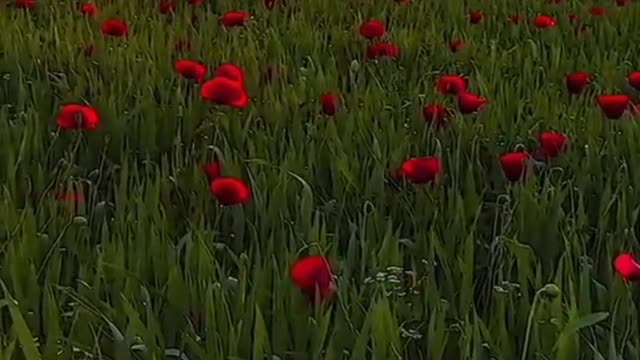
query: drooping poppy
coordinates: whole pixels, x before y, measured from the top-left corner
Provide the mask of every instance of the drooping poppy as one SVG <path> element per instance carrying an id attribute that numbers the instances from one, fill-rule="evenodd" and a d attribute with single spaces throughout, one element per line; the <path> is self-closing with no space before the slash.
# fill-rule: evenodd
<path id="1" fill-rule="evenodd" d="M 578 94 L 582 93 L 587 86 L 591 81 L 591 76 L 589 73 L 582 71 L 576 71 L 578 72 L 573 72 L 565 76 L 566 85 L 569 93 L 574 94 Z"/>
<path id="2" fill-rule="evenodd" d="M 381 58 L 397 58 L 399 55 L 399 49 L 397 45 L 393 43 L 387 42 L 377 43 L 368 45 L 366 53 L 367 57 L 368 58 L 373 60 Z"/>
<path id="3" fill-rule="evenodd" d="M 362 37 L 369 39 L 374 39 L 379 38 L 385 35 L 386 31 L 386 27 L 384 22 L 377 20 L 370 20 L 361 24 L 359 28 L 359 32 Z"/>
<path id="4" fill-rule="evenodd" d="M 89 17 L 93 17 L 97 15 L 98 9 L 96 5 L 92 3 L 85 3 L 80 6 L 80 12 L 84 15 Z"/>
<path id="5" fill-rule="evenodd" d="M 249 98 L 243 84 L 237 81 L 224 77 L 217 76 L 203 84 L 201 90 L 201 95 L 203 99 L 219 105 L 224 105 L 236 108 L 244 108 L 248 106 L 249 102 Z"/>
<path id="6" fill-rule="evenodd" d="M 423 107 L 422 112 L 425 121 L 436 127 L 442 127 L 447 125 L 452 114 L 450 109 L 443 105 L 439 104 L 431 103 L 433 104 L 428 104 Z"/>
<path id="7" fill-rule="evenodd" d="M 635 89 L 640 91 L 640 71 L 632 71 L 627 77 L 628 82 L 631 87 Z"/>
<path id="8" fill-rule="evenodd" d="M 217 178 L 221 176 L 221 165 L 219 161 L 211 161 L 213 162 L 208 162 L 202 165 L 202 170 L 205 174 L 210 182 Z"/>
<path id="9" fill-rule="evenodd" d="M 554 27 L 557 25 L 557 20 L 553 17 L 549 15 L 543 15 L 537 15 L 534 19 L 534 26 L 540 29 L 544 29 Z"/>
<path id="10" fill-rule="evenodd" d="M 79 104 L 67 104 L 62 107 L 57 116 L 57 124 L 60 129 L 78 129 L 90 131 L 96 129 L 100 124 L 100 116 L 97 110 L 90 106 Z"/>
<path id="11" fill-rule="evenodd" d="M 457 99 L 459 111 L 463 114 L 469 114 L 474 113 L 478 111 L 488 103 L 487 99 L 479 95 L 467 92 L 459 93 Z"/>
<path id="12" fill-rule="evenodd" d="M 129 31 L 128 25 L 125 21 L 118 19 L 112 18 L 104 21 L 102 25 L 102 33 L 105 35 L 115 37 L 124 37 L 128 35 Z"/>
<path id="13" fill-rule="evenodd" d="M 442 162 L 440 158 L 436 156 L 432 156 L 430 157 L 416 157 L 406 160 L 395 172 L 396 177 L 403 179 L 415 184 L 423 184 L 436 181 L 442 172 Z"/>
<path id="14" fill-rule="evenodd" d="M 195 80 L 199 82 L 203 82 L 207 73 L 207 67 L 203 64 L 197 61 L 193 60 L 186 59 L 182 59 L 175 62 L 174 67 L 175 71 L 183 77 L 187 79 Z"/>
<path id="15" fill-rule="evenodd" d="M 166 15 L 171 14 L 175 12 L 175 2 L 171 0 L 164 0 L 166 1 L 161 1 L 158 6 L 158 10 L 162 15 Z"/>
<path id="16" fill-rule="evenodd" d="M 443 75 L 438 78 L 437 84 L 437 88 L 440 93 L 448 95 L 456 95 L 463 92 L 466 92 L 468 85 L 468 80 L 460 75 Z"/>
<path id="17" fill-rule="evenodd" d="M 290 272 L 292 281 L 310 300 L 314 300 L 318 296 L 321 301 L 330 301 L 336 293 L 336 286 L 333 275 L 333 271 L 329 262 L 325 257 L 317 255 L 304 257 L 298 260 L 293 265 Z"/>
<path id="18" fill-rule="evenodd" d="M 483 21 L 484 19 L 484 14 L 483 12 L 478 10 L 473 10 L 475 11 L 470 11 L 468 15 L 469 22 L 472 24 L 477 24 Z"/>
<path id="19" fill-rule="evenodd" d="M 188 3 L 191 5 L 202 5 L 204 1 L 205 0 L 188 0 Z"/>
<path id="20" fill-rule="evenodd" d="M 464 40 L 460 39 L 454 39 L 449 42 L 449 47 L 452 52 L 457 52 L 464 48 L 466 44 Z"/>
<path id="21" fill-rule="evenodd" d="M 529 172 L 531 156 L 528 152 L 509 152 L 501 156 L 499 160 L 504 174 L 509 181 L 514 182 L 527 178 Z"/>
<path id="22" fill-rule="evenodd" d="M 244 26 L 251 16 L 248 12 L 242 11 L 229 11 L 222 16 L 220 20 L 222 25 L 226 27 L 235 27 Z"/>
<path id="23" fill-rule="evenodd" d="M 632 254 L 628 253 L 623 253 L 618 255 L 614 261 L 614 267 L 617 273 L 624 279 L 628 281 L 636 281 L 640 280 L 640 265 Z"/>
<path id="24" fill-rule="evenodd" d="M 612 119 L 619 119 L 624 113 L 628 108 L 631 103 L 631 99 L 629 95 L 623 94 L 613 94 L 609 95 L 601 95 L 597 96 L 597 102 L 602 111 L 607 118 Z"/>
<path id="25" fill-rule="evenodd" d="M 226 177 L 219 176 L 213 179 L 210 185 L 210 190 L 212 194 L 220 204 L 228 206 L 247 203 L 251 198 L 251 192 L 249 184 L 245 181 L 239 178 L 226 176 Z"/>
<path id="26" fill-rule="evenodd" d="M 272 10 L 277 5 L 278 1 L 276 0 L 264 0 L 264 4 L 267 9 Z"/>
<path id="27" fill-rule="evenodd" d="M 539 151 L 540 155 L 546 158 L 554 158 L 558 156 L 565 151 L 569 143 L 569 139 L 568 136 L 562 133 L 553 131 L 542 132 L 539 136 L 539 140 L 540 146 Z"/>
<path id="28" fill-rule="evenodd" d="M 329 92 L 322 94 L 320 98 L 323 113 L 326 115 L 331 116 L 335 115 L 338 109 L 339 105 L 339 98 L 337 94 Z"/>
<path id="29" fill-rule="evenodd" d="M 624 6 L 632 2 L 630 1 L 632 0 L 616 0 L 616 5 L 619 6 Z"/>

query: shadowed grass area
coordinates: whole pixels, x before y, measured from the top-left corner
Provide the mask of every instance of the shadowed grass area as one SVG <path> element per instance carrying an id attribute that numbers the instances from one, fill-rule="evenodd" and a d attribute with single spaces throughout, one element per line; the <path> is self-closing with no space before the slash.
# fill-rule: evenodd
<path id="1" fill-rule="evenodd" d="M 615 1 L 448 1 L 418 0 L 404 4 L 388 0 L 362 1 L 328 0 L 285 1 L 269 11 L 261 1 L 216 1 L 197 6 L 177 0 L 174 15 L 160 15 L 157 1 L 98 1 L 96 18 L 83 17 L 75 0 L 39 1 L 33 10 L 15 9 L 8 0 L 0 4 L 0 354 L 0 359 L 292 359 L 296 360 L 389 359 L 635 359 L 639 350 L 638 288 L 617 277 L 611 263 L 621 251 L 640 251 L 636 235 L 640 198 L 640 129 L 630 113 L 618 120 L 606 120 L 593 98 L 596 94 L 629 93 L 637 103 L 638 93 L 626 83 L 627 74 L 640 68 L 640 2 L 617 7 Z M 251 104 L 242 110 L 212 105 L 200 99 L 200 85 L 181 78 L 173 69 L 176 60 L 185 58 L 205 62 L 211 75 L 219 65 L 230 61 L 244 68 Z M 572 142 L 562 156 L 540 164 L 527 181 L 511 183 L 505 178 L 498 158 L 519 148 L 535 151 L 539 132 L 551 130 L 566 133 Z M 290 267 L 299 257 L 319 253 L 329 258 L 337 276 L 337 294 L 331 303 L 310 303 L 290 279 Z M 201 165 L 218 158 L 225 174 L 249 181 L 253 198 L 246 205 L 222 206 L 212 197 Z M 438 93 L 436 81 L 443 74 L 462 74 L 469 79 L 469 90 L 488 98 L 488 105 L 476 114 L 460 115 L 455 98 Z M 436 155 L 443 160 L 442 176 L 436 184 L 414 185 L 394 179 L 393 172 L 407 158 Z M 367 40 L 358 35 L 359 25 L 370 18 L 385 21 L 388 33 L 383 39 L 399 46 L 398 59 L 367 60 Z M 56 127 L 57 112 L 66 103 L 88 103 L 99 111 L 102 121 L 96 131 L 69 131 Z M 424 121 L 422 107 L 435 102 L 453 109 L 450 126 L 437 130 Z M 583 95 L 568 95 L 564 75 L 574 71 L 590 71 L 594 78 Z M 127 38 L 104 37 L 100 24 L 112 16 L 126 21 L 131 29 Z M 219 24 L 220 15 L 231 10 L 249 11 L 253 17 L 244 27 L 226 29 Z M 341 102 L 334 118 L 322 115 L 319 97 L 328 91 L 338 94 Z M 531 24 L 532 17 L 542 12 L 556 17 L 558 25 L 542 31 Z M 486 17 L 478 24 L 469 24 L 467 13 L 481 9 Z M 465 46 L 455 54 L 448 48 L 450 39 L 464 39 Z M 606 7 L 606 16 L 592 16 L 587 10 L 596 4 Z M 514 13 L 525 16 L 519 26 L 506 20 Z M 269 82 L 264 73 L 267 66 L 279 69 Z M 191 49 L 175 49 L 176 43 L 190 41 Z M 576 23 L 568 21 L 572 13 L 580 15 Z M 92 57 L 82 52 L 93 45 Z"/>

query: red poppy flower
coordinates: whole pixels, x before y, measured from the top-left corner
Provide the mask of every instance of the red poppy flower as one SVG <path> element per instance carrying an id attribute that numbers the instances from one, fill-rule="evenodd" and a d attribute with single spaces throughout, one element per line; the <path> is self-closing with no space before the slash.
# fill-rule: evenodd
<path id="1" fill-rule="evenodd" d="M 170 14 L 175 12 L 175 4 L 173 1 L 169 0 L 164 0 L 166 1 L 161 1 L 158 6 L 158 9 L 161 14 L 165 15 Z"/>
<path id="2" fill-rule="evenodd" d="M 241 11 L 231 11 L 226 13 L 222 16 L 220 20 L 223 26 L 228 27 L 233 27 L 244 26 L 246 22 L 250 19 L 251 15 L 247 12 Z"/>
<path id="3" fill-rule="evenodd" d="M 236 108 L 244 108 L 248 106 L 249 102 L 249 98 L 243 84 L 225 77 L 220 77 L 218 76 L 204 83 L 201 89 L 201 96 L 206 100 L 219 105 L 224 105 Z"/>
<path id="4" fill-rule="evenodd" d="M 331 93 L 325 93 L 321 95 L 321 104 L 323 113 L 327 115 L 332 116 L 337 112 L 339 104 L 339 98 L 337 94 Z"/>
<path id="5" fill-rule="evenodd" d="M 463 114 L 468 114 L 476 112 L 488 103 L 487 99 L 481 96 L 467 92 L 463 92 L 458 94 L 458 103 L 459 111 Z"/>
<path id="6" fill-rule="evenodd" d="M 616 0 L 616 5 L 619 6 L 624 6 L 630 3 L 632 1 L 630 0 Z"/>
<path id="7" fill-rule="evenodd" d="M 614 267 L 617 273 L 624 279 L 628 281 L 636 281 L 640 280 L 640 266 L 633 255 L 629 253 L 623 253 L 618 255 L 614 261 Z"/>
<path id="8" fill-rule="evenodd" d="M 246 204 L 251 198 L 251 191 L 248 183 L 241 179 L 233 177 L 217 177 L 211 182 L 210 189 L 211 193 L 217 200 L 219 202 L 224 205 Z"/>
<path id="9" fill-rule="evenodd" d="M 597 96 L 597 102 L 599 106 L 607 118 L 612 119 L 617 119 L 621 117 L 627 109 L 631 102 L 631 97 L 625 94 L 613 94 L 611 95 L 601 95 Z"/>
<path id="10" fill-rule="evenodd" d="M 370 44 L 367 48 L 367 58 L 374 60 L 380 58 L 387 57 L 391 58 L 395 58 L 399 56 L 399 50 L 398 46 L 392 43 L 387 42 L 383 43 Z"/>
<path id="11" fill-rule="evenodd" d="M 449 42 L 449 47 L 452 52 L 457 52 L 466 46 L 464 40 L 458 39 L 454 39 Z"/>
<path id="12" fill-rule="evenodd" d="M 382 37 L 386 32 L 386 28 L 384 22 L 377 20 L 369 20 L 369 21 L 362 23 L 359 28 L 360 35 L 365 38 L 369 39 L 373 39 Z"/>
<path id="13" fill-rule="evenodd" d="M 484 20 L 484 15 L 482 11 L 475 10 L 477 11 L 470 11 L 468 15 L 469 19 L 469 22 L 472 24 L 477 24 Z"/>
<path id="14" fill-rule="evenodd" d="M 245 80 L 245 74 L 243 69 L 237 65 L 231 63 L 227 63 L 219 66 L 216 70 L 215 77 L 223 77 L 234 81 L 239 82 L 244 86 Z"/>
<path id="15" fill-rule="evenodd" d="M 291 267 L 291 279 L 296 286 L 311 299 L 315 299 L 316 293 L 322 301 L 330 301 L 333 297 L 336 291 L 336 285 L 333 276 L 333 272 L 328 260 L 322 256 L 317 255 L 301 258 Z"/>
<path id="16" fill-rule="evenodd" d="M 516 24 L 521 24 L 524 20 L 524 16 L 517 14 L 513 14 L 508 17 L 508 20 L 512 23 L 518 25 Z"/>
<path id="17" fill-rule="evenodd" d="M 176 61 L 174 67 L 175 71 L 185 78 L 195 80 L 199 82 L 203 82 L 207 73 L 207 67 L 203 64 L 193 60 L 183 59 Z"/>
<path id="18" fill-rule="evenodd" d="M 640 71 L 634 71 L 627 76 L 627 78 L 629 85 L 635 89 L 640 91 Z"/>
<path id="19" fill-rule="evenodd" d="M 531 155 L 525 152 L 511 152 L 505 154 L 501 156 L 499 160 L 503 171 L 507 179 L 513 182 L 515 182 L 526 178 L 529 172 L 530 163 Z"/>
<path id="20" fill-rule="evenodd" d="M 202 169 L 205 174 L 209 180 L 209 181 L 213 181 L 216 177 L 217 178 L 221 176 L 221 166 L 220 162 L 216 161 L 212 161 L 214 162 L 209 162 L 202 165 Z"/>
<path id="21" fill-rule="evenodd" d="M 440 157 L 418 157 L 414 158 L 410 158 L 403 163 L 400 168 L 396 169 L 395 175 L 399 178 L 404 179 L 415 184 L 423 184 L 436 181 L 442 172 L 442 163 Z"/>
<path id="22" fill-rule="evenodd" d="M 77 204 L 81 204 L 85 202 L 85 195 L 83 192 L 79 191 L 61 191 L 55 194 L 56 201 L 57 200 L 68 204 L 76 205 Z"/>
<path id="23" fill-rule="evenodd" d="M 578 71 L 566 75 L 565 78 L 568 91 L 572 94 L 578 94 L 582 93 L 591 80 L 591 76 L 588 72 Z"/>
<path id="24" fill-rule="evenodd" d="M 16 0 L 15 3 L 14 2 L 16 8 L 25 9 L 31 9 L 35 8 L 36 4 L 36 0 Z"/>
<path id="25" fill-rule="evenodd" d="M 272 10 L 277 4 L 277 0 L 264 0 L 264 4 L 267 9 Z"/>
<path id="26" fill-rule="evenodd" d="M 429 104 L 424 106 L 422 111 L 425 121 L 431 124 L 436 127 L 441 127 L 447 125 L 451 116 L 451 110 L 443 105 L 439 104 Z"/>
<path id="27" fill-rule="evenodd" d="M 467 79 L 459 75 L 443 75 L 438 78 L 437 84 L 437 88 L 440 93 L 445 94 L 452 95 L 456 95 L 463 92 L 466 92 L 468 84 Z"/>
<path id="28" fill-rule="evenodd" d="M 92 3 L 85 3 L 80 6 L 80 11 L 86 16 L 90 17 L 94 17 L 97 13 L 98 10 L 96 5 Z"/>
<path id="29" fill-rule="evenodd" d="M 93 107 L 79 104 L 69 104 L 62 107 L 57 116 L 57 123 L 60 128 L 65 129 L 71 129 L 94 130 L 100 125 L 100 117 L 98 112 Z"/>
<path id="30" fill-rule="evenodd" d="M 558 156 L 565 151 L 567 146 L 569 142 L 569 138 L 565 134 L 557 132 L 551 131 L 540 133 L 539 137 L 540 147 L 539 152 L 543 157 L 548 158 L 554 158 Z"/>
<path id="31" fill-rule="evenodd" d="M 593 6 L 588 9 L 589 13 L 594 16 L 602 16 L 606 15 L 606 10 L 604 7 L 598 6 Z"/>
<path id="32" fill-rule="evenodd" d="M 539 15 L 534 18 L 534 24 L 537 28 L 542 29 L 553 27 L 557 26 L 557 21 L 554 17 L 547 15 Z"/>
<path id="33" fill-rule="evenodd" d="M 204 0 L 188 0 L 188 3 L 191 5 L 199 5 L 203 4 Z"/>
<path id="34" fill-rule="evenodd" d="M 129 31 L 127 23 L 121 20 L 112 18 L 113 19 L 108 19 L 103 22 L 102 27 L 102 33 L 109 36 L 118 37 L 123 37 L 127 36 Z"/>

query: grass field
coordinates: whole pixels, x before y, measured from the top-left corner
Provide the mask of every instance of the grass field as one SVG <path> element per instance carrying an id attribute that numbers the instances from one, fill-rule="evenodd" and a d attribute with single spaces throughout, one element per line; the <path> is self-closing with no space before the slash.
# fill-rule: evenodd
<path id="1" fill-rule="evenodd" d="M 630 256 L 625 266 L 613 266 L 618 254 L 640 252 L 636 231 L 640 205 L 640 117 L 635 109 L 640 87 L 629 74 L 640 69 L 640 2 L 616 0 L 552 1 L 370 0 L 185 1 L 96 1 L 94 9 L 76 1 L 4 0 L 0 10 L 0 359 L 107 359 L 256 360 L 585 359 L 628 360 L 640 357 L 639 266 Z M 442 75 L 461 76 L 469 89 L 456 92 L 440 83 Z M 327 263 L 292 270 L 297 261 L 311 255 L 323 255 Z M 195 60 L 206 66 L 206 76 L 189 63 L 178 66 L 177 60 Z M 208 177 L 202 166 L 220 165 L 222 175 Z M 126 34 L 115 24 L 109 18 L 126 22 Z"/>

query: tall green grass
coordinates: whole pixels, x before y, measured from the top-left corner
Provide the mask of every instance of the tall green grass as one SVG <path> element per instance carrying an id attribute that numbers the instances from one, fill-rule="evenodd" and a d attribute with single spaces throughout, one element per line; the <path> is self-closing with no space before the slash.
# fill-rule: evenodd
<path id="1" fill-rule="evenodd" d="M 640 6 L 614 7 L 610 2 L 570 1 L 561 6 L 538 1 L 441 1 L 419 0 L 403 6 L 390 1 L 289 0 L 284 8 L 268 12 L 260 2 L 229 0 L 194 9 L 181 2 L 172 21 L 158 14 L 155 1 L 100 1 L 98 19 L 84 19 L 70 0 L 42 1 L 31 14 L 0 5 L 0 96 L 0 359 L 353 359 L 636 359 L 640 340 L 636 290 L 613 275 L 611 261 L 620 250 L 639 251 L 636 230 L 640 204 L 640 129 L 634 120 L 606 121 L 594 104 L 593 94 L 628 90 L 623 80 L 628 71 L 640 69 Z M 241 111 L 209 106 L 198 97 L 198 89 L 172 72 L 173 61 L 181 57 L 197 59 L 214 67 L 229 60 L 245 68 L 252 106 Z M 520 145 L 534 148 L 539 131 L 562 130 L 573 139 L 570 150 L 525 184 L 508 184 L 500 170 L 497 156 Z M 489 98 L 490 106 L 476 116 L 456 117 L 450 129 L 430 130 L 419 114 L 426 102 L 456 103 L 435 92 L 436 77 L 447 73 L 468 75 L 472 90 Z M 289 280 L 289 267 L 301 254 L 326 253 L 338 271 L 338 296 L 329 307 L 310 305 Z M 255 198 L 247 206 L 220 208 L 212 198 L 199 165 L 218 154 L 227 173 L 250 180 Z M 438 186 L 401 186 L 389 174 L 405 157 L 442 155 L 445 175 Z M 358 24 L 372 17 L 384 20 L 402 53 L 397 61 L 367 62 L 363 56 L 366 42 L 357 35 Z M 89 102 L 104 116 L 100 130 L 88 134 L 56 130 L 55 114 L 64 102 Z M 517 11 L 529 17 L 543 11 L 559 17 L 559 27 L 545 31 L 507 24 L 505 16 Z M 592 71 L 597 77 L 588 94 L 571 99 L 564 88 L 563 74 L 577 70 Z M 99 32 L 100 21 L 118 15 L 132 26 L 129 39 L 105 39 Z M 246 28 L 224 30 L 217 19 L 226 10 L 248 10 L 255 18 Z M 319 95 L 327 90 L 341 93 L 343 108 L 333 120 L 320 115 Z M 64 189 L 88 192 L 86 204 L 72 209 L 50 194 Z M 272 64 L 283 66 L 285 76 L 269 85 L 260 80 L 260 68 Z M 578 38 L 565 16 L 572 11 L 581 14 L 592 30 Z M 469 9 L 485 10 L 487 21 L 472 27 L 464 18 Z M 585 8 L 604 2 L 609 16 L 591 20 Z M 446 46 L 450 37 L 464 38 L 469 46 L 455 55 Z M 174 42 L 189 38 L 195 46 L 188 52 L 173 51 Z M 94 59 L 86 59 L 79 50 L 90 43 L 98 48 Z M 200 19 L 199 27 L 191 26 L 192 13 Z"/>

